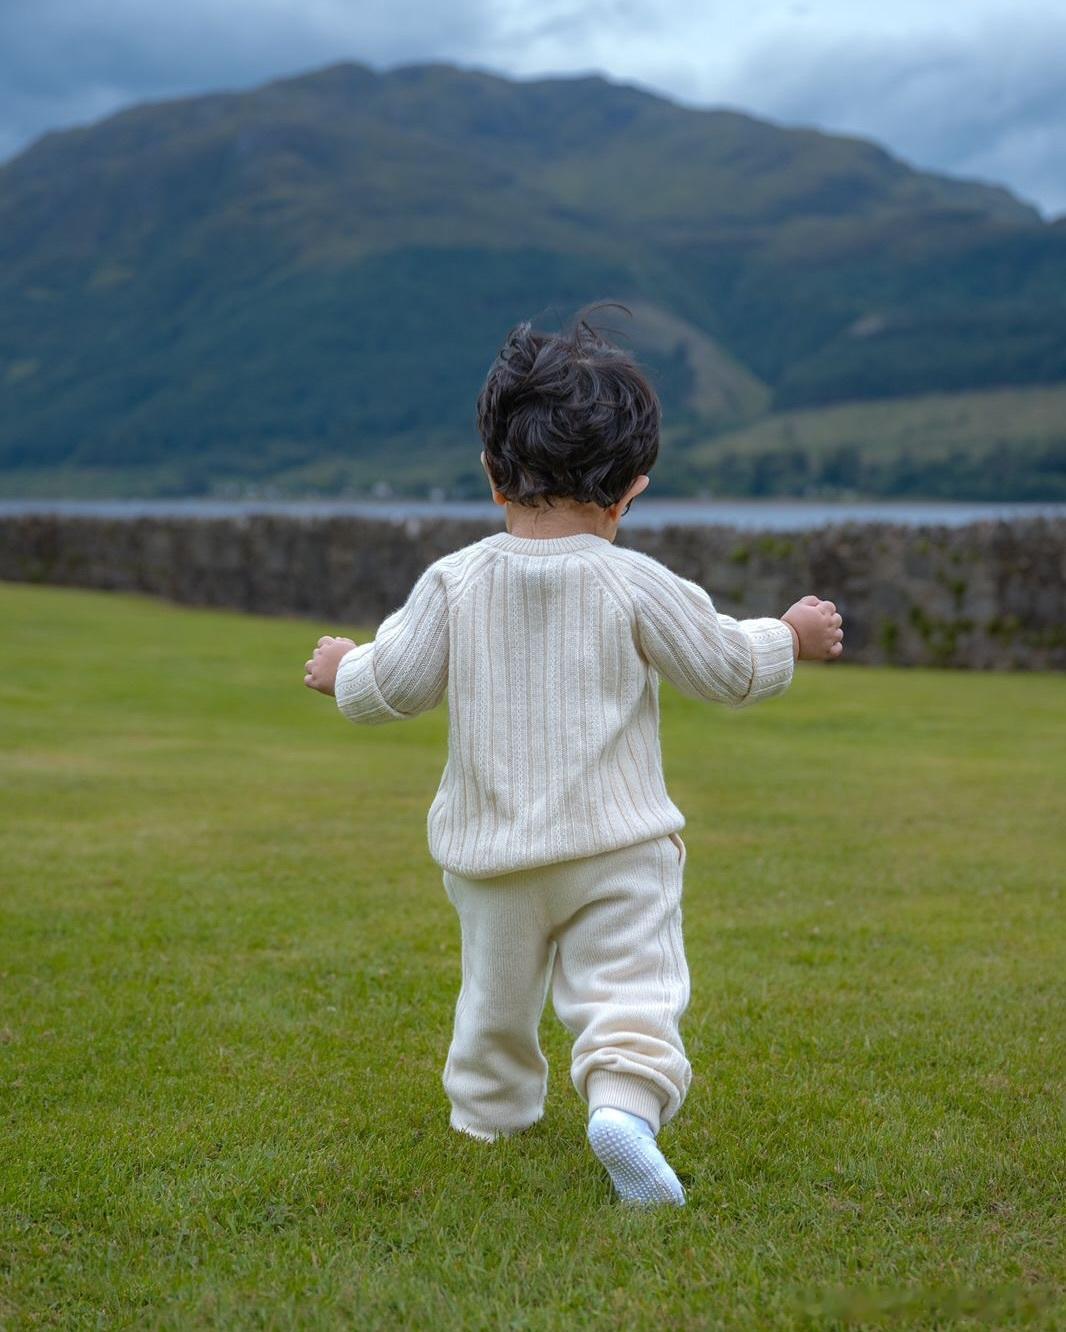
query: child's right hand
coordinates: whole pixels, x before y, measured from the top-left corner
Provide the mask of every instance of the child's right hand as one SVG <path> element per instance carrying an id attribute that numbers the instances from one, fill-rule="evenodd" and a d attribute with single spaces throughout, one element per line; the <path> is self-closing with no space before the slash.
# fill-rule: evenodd
<path id="1" fill-rule="evenodd" d="M 796 631 L 799 643 L 798 658 L 806 660 L 831 660 L 842 654 L 842 618 L 831 601 L 821 599 L 813 594 L 808 594 L 795 603 L 780 617 Z"/>

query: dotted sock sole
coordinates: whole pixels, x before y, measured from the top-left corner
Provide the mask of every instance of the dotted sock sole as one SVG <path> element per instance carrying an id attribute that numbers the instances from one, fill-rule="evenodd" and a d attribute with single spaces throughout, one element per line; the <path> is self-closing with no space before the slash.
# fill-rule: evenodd
<path id="1" fill-rule="evenodd" d="M 644 1136 L 630 1126 L 598 1113 L 589 1122 L 588 1139 L 592 1150 L 607 1170 L 617 1193 L 622 1200 L 646 1205 L 664 1203 L 684 1206 L 685 1196 L 680 1182 L 658 1148 L 653 1138 Z"/>

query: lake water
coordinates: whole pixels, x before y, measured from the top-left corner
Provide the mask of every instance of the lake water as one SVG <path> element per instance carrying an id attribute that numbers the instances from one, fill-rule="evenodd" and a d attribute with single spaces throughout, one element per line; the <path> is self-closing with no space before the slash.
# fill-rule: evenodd
<path id="1" fill-rule="evenodd" d="M 755 530 L 795 531 L 845 523 L 890 523 L 916 525 L 960 525 L 977 521 L 1042 516 L 1066 518 L 1066 503 L 999 503 L 901 500 L 897 501 L 841 502 L 793 500 L 758 500 L 650 499 L 636 502 L 621 523 L 621 530 L 669 525 L 726 525 Z M 489 501 L 437 501 L 410 499 L 340 500 L 222 500 L 193 498 L 189 499 L 77 500 L 0 500 L 0 516 L 36 513 L 122 518 L 161 516 L 216 518 L 268 513 L 295 517 L 364 516 L 400 521 L 412 518 L 452 517 L 478 520 L 505 528 L 503 510 Z"/>

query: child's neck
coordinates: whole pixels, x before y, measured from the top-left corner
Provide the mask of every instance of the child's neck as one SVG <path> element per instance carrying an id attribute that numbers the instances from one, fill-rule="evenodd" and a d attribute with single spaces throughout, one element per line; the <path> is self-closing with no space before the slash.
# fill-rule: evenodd
<path id="1" fill-rule="evenodd" d="M 532 509 L 528 506 L 519 506 L 508 503 L 506 509 L 506 530 L 513 536 L 537 539 L 548 539 L 583 534 L 592 534 L 614 542 L 618 527 L 598 506 L 580 506 L 581 512 L 571 508 L 558 508 L 554 511 L 546 508 Z M 594 509 L 595 513 L 586 511 Z"/>

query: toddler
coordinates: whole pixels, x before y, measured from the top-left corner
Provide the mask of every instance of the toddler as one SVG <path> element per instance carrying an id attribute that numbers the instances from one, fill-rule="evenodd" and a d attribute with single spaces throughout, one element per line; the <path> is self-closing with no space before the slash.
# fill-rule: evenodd
<path id="1" fill-rule="evenodd" d="M 305 665 L 305 685 L 335 697 L 339 711 L 353 723 L 376 724 L 417 716 L 448 698 L 448 757 L 427 821 L 429 849 L 460 923 L 462 980 L 443 1078 L 452 1129 L 488 1141 L 524 1130 L 543 1116 L 548 1068 L 537 1037 L 547 994 L 572 1037 L 571 1082 L 588 1107 L 588 1142 L 626 1203 L 684 1205 L 684 1189 L 655 1140 L 685 1100 L 692 1073 L 678 1029 L 691 994 L 682 936 L 683 815 L 665 790 L 659 736 L 659 683 L 663 675 L 686 696 L 742 707 L 781 693 L 792 681 L 795 659 L 827 660 L 842 653 L 841 618 L 832 602 L 805 595 L 780 616 L 739 620 L 716 611 L 708 592 L 647 555 L 614 544 L 620 518 L 647 487 L 660 442 L 660 401 L 636 362 L 579 316 L 565 334 L 542 334 L 523 321 L 512 330 L 489 371 L 476 406 L 482 461 L 494 501 L 506 510 L 506 528 L 434 561 L 418 578 L 405 604 L 382 622 L 373 642 L 324 635 Z"/>

